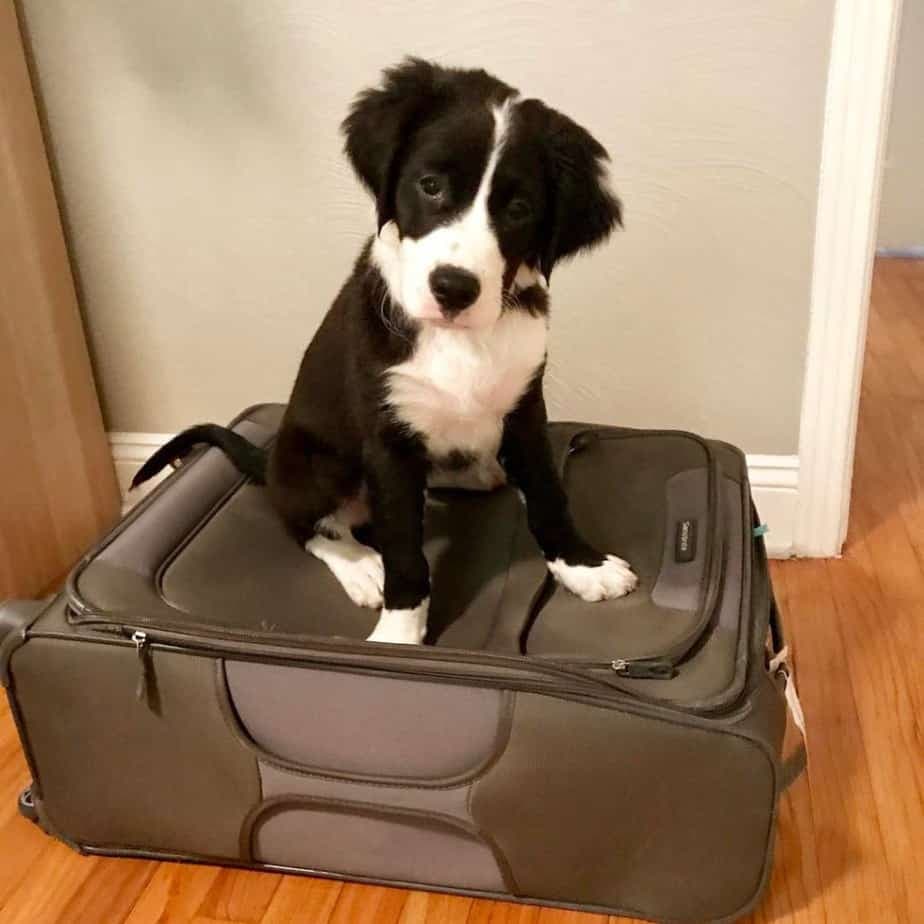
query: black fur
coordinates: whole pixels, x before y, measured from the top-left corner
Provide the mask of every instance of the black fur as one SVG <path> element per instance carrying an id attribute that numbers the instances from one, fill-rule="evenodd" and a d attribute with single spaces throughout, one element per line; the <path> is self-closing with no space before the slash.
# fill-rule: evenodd
<path id="1" fill-rule="evenodd" d="M 461 457 L 428 459 L 424 434 L 409 432 L 384 402 L 384 372 L 413 355 L 419 323 L 405 315 L 370 258 L 370 240 L 306 350 L 277 437 L 267 459 L 241 437 L 209 424 L 183 433 L 152 457 L 134 479 L 139 483 L 196 443 L 205 442 L 224 448 L 241 470 L 257 481 L 265 477 L 270 499 L 300 542 L 313 535 L 318 521 L 332 513 L 343 500 L 367 488 L 375 543 L 382 551 L 385 570 L 384 606 L 393 610 L 413 607 L 429 594 L 429 573 L 422 549 L 424 496 L 428 472 L 434 464 L 461 464 Z M 494 123 L 490 107 L 515 94 L 512 88 L 482 71 L 449 70 L 414 58 L 384 73 L 382 86 L 360 93 L 344 123 L 345 150 L 357 174 L 375 198 L 379 228 L 394 220 L 402 237 L 418 238 L 451 219 L 471 202 L 490 153 Z M 509 291 L 518 266 L 538 267 L 547 278 L 556 262 L 602 241 L 621 220 L 620 204 L 600 183 L 604 148 L 580 126 L 534 99 L 517 103 L 491 188 L 487 209 L 507 268 L 503 285 Z M 574 564 L 599 564 L 604 557 L 580 538 L 573 524 L 547 441 L 541 369 L 505 421 L 499 459 L 526 496 L 530 525 L 546 557 Z M 505 309 L 543 315 L 548 311 L 545 289 L 535 286 L 505 296 Z"/>
<path id="2" fill-rule="evenodd" d="M 206 444 L 221 448 L 232 460 L 238 469 L 256 483 L 265 484 L 266 474 L 267 454 L 234 431 L 214 424 L 202 424 L 191 427 L 179 434 L 157 450 L 141 467 L 132 479 L 131 487 L 135 488 L 155 475 L 168 465 L 183 458 L 196 446 Z"/>
<path id="3" fill-rule="evenodd" d="M 415 147 L 418 132 L 442 118 L 456 119 L 455 141 L 467 135 L 466 124 L 481 122 L 487 139 L 490 132 L 490 115 L 486 104 L 500 101 L 514 93 L 512 88 L 481 70 L 461 70 L 444 68 L 417 58 L 408 58 L 403 63 L 384 72 L 381 87 L 367 89 L 358 95 L 342 127 L 346 139 L 345 152 L 358 176 L 376 199 L 379 229 L 395 216 L 396 187 L 407 153 Z M 468 161 L 473 170 L 478 167 L 478 160 L 469 156 Z"/>

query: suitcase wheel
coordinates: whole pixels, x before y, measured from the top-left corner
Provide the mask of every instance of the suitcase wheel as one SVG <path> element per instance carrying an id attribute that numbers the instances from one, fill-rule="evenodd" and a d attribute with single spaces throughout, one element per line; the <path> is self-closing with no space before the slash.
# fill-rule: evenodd
<path id="1" fill-rule="evenodd" d="M 38 815 L 33 796 L 32 787 L 30 784 L 20 794 L 18 800 L 18 810 L 23 817 L 34 823 L 38 823 Z"/>

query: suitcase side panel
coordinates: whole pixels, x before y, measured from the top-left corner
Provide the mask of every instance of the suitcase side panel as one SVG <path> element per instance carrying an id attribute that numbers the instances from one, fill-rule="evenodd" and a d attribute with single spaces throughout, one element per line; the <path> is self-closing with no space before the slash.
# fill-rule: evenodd
<path id="1" fill-rule="evenodd" d="M 252 741 L 232 706 L 220 660 L 161 649 L 151 652 L 160 708 L 156 712 L 134 698 L 139 663 L 130 645 L 34 637 L 12 657 L 14 692 L 35 763 L 41 806 L 56 834 L 83 847 L 105 852 L 166 854 L 480 893 L 511 894 L 522 899 L 627 912 L 658 919 L 698 921 L 731 917 L 756 900 L 765 877 L 775 801 L 776 766 L 782 715 L 779 693 L 765 675 L 737 729 L 731 721 L 687 724 L 551 696 L 444 684 L 432 698 L 433 682 L 324 671 L 337 683 L 373 684 L 383 702 L 407 703 L 407 684 L 419 687 L 420 735 L 404 745 L 430 754 L 417 779 L 397 779 L 391 762 L 358 766 L 311 767 L 298 765 L 296 747 L 283 767 Z M 467 756 L 449 729 L 434 735 L 434 720 L 457 711 L 456 723 L 465 736 L 485 723 L 485 706 L 499 696 L 504 708 L 491 708 L 496 734 L 478 733 Z M 315 707 L 352 712 L 341 727 L 348 739 L 362 733 L 363 710 L 347 703 L 316 700 Z M 293 695 L 312 669 L 265 665 L 291 679 Z M 303 732 L 296 722 L 288 731 L 294 744 Z"/>
<path id="2" fill-rule="evenodd" d="M 752 740 L 540 695 L 520 693 L 517 697 L 509 746 L 490 772 L 475 784 L 470 808 L 476 825 L 491 832 L 509 863 L 522 894 L 532 898 L 603 906 L 647 917 L 689 921 L 717 920 L 741 913 L 758 897 L 765 879 L 775 806 L 776 767 L 770 752 Z"/>
<path id="3" fill-rule="evenodd" d="M 232 734 L 220 705 L 214 660 L 161 650 L 150 652 L 156 684 L 157 711 L 135 697 L 140 665 L 131 647 L 37 637 L 18 650 L 12 658 L 13 691 L 34 766 L 41 808 L 56 834 L 82 846 L 158 849 L 186 855 L 238 859 L 241 825 L 262 796 L 256 757 Z"/>

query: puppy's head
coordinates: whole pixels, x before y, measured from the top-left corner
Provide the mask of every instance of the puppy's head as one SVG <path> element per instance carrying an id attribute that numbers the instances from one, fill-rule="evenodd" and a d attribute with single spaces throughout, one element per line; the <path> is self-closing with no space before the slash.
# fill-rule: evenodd
<path id="1" fill-rule="evenodd" d="M 603 241 L 620 221 L 620 204 L 606 184 L 607 152 L 584 128 L 535 99 L 522 100 L 512 88 L 482 71 L 449 69 L 413 58 L 384 73 L 381 86 L 359 94 L 344 124 L 347 154 L 357 174 L 375 198 L 379 231 L 372 253 L 392 297 L 409 317 L 428 324 L 480 329 L 492 325 L 512 300 L 506 297 L 511 290 L 536 284 L 540 274 L 548 280 L 555 262 Z"/>

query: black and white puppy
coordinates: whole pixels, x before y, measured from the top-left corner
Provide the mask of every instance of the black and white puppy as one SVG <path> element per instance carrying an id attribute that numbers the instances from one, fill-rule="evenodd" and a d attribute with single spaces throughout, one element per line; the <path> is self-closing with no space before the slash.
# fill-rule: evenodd
<path id="1" fill-rule="evenodd" d="M 272 502 L 299 541 L 330 568 L 356 604 L 383 609 L 369 641 L 419 643 L 425 634 L 430 586 L 428 564 L 422 551 L 425 490 L 429 484 L 489 491 L 511 478 L 526 499 L 529 524 L 556 580 L 588 602 L 631 592 L 637 579 L 625 561 L 591 547 L 576 531 L 548 444 L 542 382 L 547 349 L 549 277 L 557 261 L 602 242 L 620 221 L 620 205 L 606 184 L 607 152 L 586 130 L 536 99 L 522 99 L 514 89 L 483 71 L 450 69 L 412 58 L 384 73 L 381 86 L 360 93 L 343 125 L 346 152 L 358 176 L 374 197 L 379 224 L 305 353 L 280 430 L 268 457 L 226 429 L 209 424 L 186 431 L 156 454 L 135 478 L 138 483 L 197 442 L 222 445 L 242 471 L 266 483 Z M 360 543 L 352 531 L 370 520 L 375 548 Z"/>

